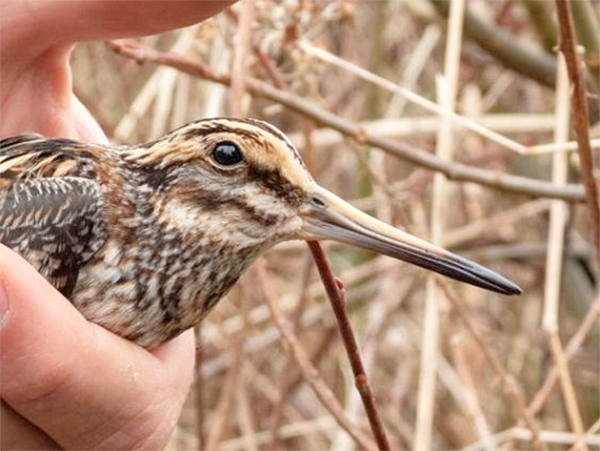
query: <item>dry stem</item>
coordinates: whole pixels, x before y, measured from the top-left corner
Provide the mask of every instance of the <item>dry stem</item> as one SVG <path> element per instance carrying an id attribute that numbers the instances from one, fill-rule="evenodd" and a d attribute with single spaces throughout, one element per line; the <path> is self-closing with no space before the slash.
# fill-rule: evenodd
<path id="1" fill-rule="evenodd" d="M 550 218 L 550 228 L 548 236 L 548 249 L 545 280 L 543 326 L 550 344 L 550 349 L 559 371 L 562 392 L 570 422 L 574 430 L 578 435 L 582 435 L 584 431 L 580 412 L 578 408 L 571 377 L 561 341 L 559 335 L 559 305 L 561 278 L 563 266 L 563 254 L 565 231 L 567 220 L 567 206 L 563 201 L 555 200 L 551 203 Z M 568 140 L 568 127 L 570 115 L 568 81 L 564 57 L 559 53 L 557 84 L 555 141 L 561 142 Z M 568 164 L 566 152 L 553 153 L 552 181 L 559 186 L 566 184 Z"/>

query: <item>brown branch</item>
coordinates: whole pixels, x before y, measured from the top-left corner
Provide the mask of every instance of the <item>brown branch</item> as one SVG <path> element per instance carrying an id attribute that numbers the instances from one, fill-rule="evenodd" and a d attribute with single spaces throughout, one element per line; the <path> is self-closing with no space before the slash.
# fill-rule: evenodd
<path id="1" fill-rule="evenodd" d="M 283 90 L 288 90 L 289 88 L 282 75 L 274 63 L 256 44 L 252 44 L 252 50 L 256 57 L 259 62 L 264 69 L 266 73 L 269 78 L 273 83 L 276 88 Z"/>
<path id="2" fill-rule="evenodd" d="M 276 66 L 273 62 L 260 48 L 252 38 L 252 36 L 249 36 L 249 43 L 252 50 L 261 66 L 264 68 L 268 76 L 276 87 L 280 89 L 287 89 L 287 85 L 283 79 Z M 239 16 L 232 8 L 228 8 L 225 12 L 226 16 L 235 24 L 239 23 Z"/>
<path id="3" fill-rule="evenodd" d="M 564 55 L 570 80 L 573 88 L 572 100 L 573 112 L 573 124 L 578 144 L 578 150 L 580 161 L 581 174 L 583 179 L 592 228 L 592 237 L 596 252 L 597 271 L 600 271 L 600 200 L 598 184 L 594 176 L 596 169 L 590 142 L 589 123 L 589 116 L 586 87 L 584 76 L 583 64 L 577 52 L 577 40 L 574 29 L 571 4 L 571 0 L 557 0 L 556 3 L 560 34 L 559 48 Z"/>
<path id="4" fill-rule="evenodd" d="M 560 199 L 572 202 L 584 201 L 584 191 L 582 186 L 573 184 L 558 188 L 549 182 L 479 168 L 455 162 L 447 162 L 428 152 L 395 140 L 374 135 L 365 131 L 360 124 L 335 115 L 292 93 L 283 91 L 254 78 L 247 78 L 247 90 L 253 95 L 266 98 L 308 117 L 320 124 L 331 128 L 364 144 L 379 148 L 389 154 L 423 167 L 442 173 L 451 180 L 477 183 L 494 189 L 539 197 Z M 200 61 L 193 61 L 171 52 L 161 52 L 154 49 L 142 46 L 131 40 L 108 41 L 109 46 L 116 52 L 140 62 L 149 61 L 169 66 L 191 75 L 229 86 L 232 78 L 228 75 L 217 74 L 207 65 Z"/>
<path id="5" fill-rule="evenodd" d="M 326 255 L 318 242 L 314 241 L 306 241 L 312 254 L 338 323 L 340 332 L 355 378 L 355 383 L 364 405 L 371 428 L 380 450 L 391 450 L 390 445 L 377 408 L 375 402 L 362 361 L 356 338 L 347 314 L 345 298 L 339 282 L 335 278 L 328 263 Z"/>

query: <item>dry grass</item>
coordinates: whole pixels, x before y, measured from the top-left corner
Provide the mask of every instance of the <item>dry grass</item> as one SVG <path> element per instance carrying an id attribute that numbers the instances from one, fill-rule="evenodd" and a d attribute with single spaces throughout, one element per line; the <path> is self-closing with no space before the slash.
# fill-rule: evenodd
<path id="1" fill-rule="evenodd" d="M 531 195 L 492 188 L 475 183 L 451 183 L 424 168 L 367 144 L 371 135 L 400 140 L 423 152 L 437 152 L 442 159 L 523 177 L 564 182 L 554 171 L 566 162 L 573 182 L 579 181 L 577 156 L 526 155 L 532 147 L 575 138 L 568 130 L 568 95 L 511 69 L 462 34 L 455 15 L 446 23 L 428 1 L 253 1 L 200 25 L 170 34 L 139 40 L 144 46 L 177 52 L 185 60 L 205 62 L 215 74 L 230 74 L 233 93 L 228 87 L 149 62 L 142 64 L 114 53 L 105 43 L 80 45 L 74 56 L 76 90 L 110 136 L 118 141 L 136 142 L 153 139 L 170 129 L 200 117 L 239 114 L 263 118 L 279 126 L 297 142 L 313 175 L 320 183 L 370 213 L 422 237 L 431 238 L 506 275 L 525 289 L 523 297 L 507 298 L 453 282 L 434 290 L 425 272 L 391 260 L 341 246 L 326 245 L 335 272 L 345 285 L 349 311 L 378 409 L 393 449 L 579 449 L 600 447 L 598 316 L 600 297 L 592 281 L 595 254 L 588 211 L 582 202 L 565 204 Z M 197 382 L 168 449 L 334 449 L 371 448 L 374 443 L 329 306 L 305 245 L 297 242 L 282 244 L 265 256 L 266 288 L 257 269 L 251 270 L 201 327 Z M 530 16 L 527 1 L 467 1 L 470 14 L 510 33 L 514 46 L 533 45 L 556 65 L 556 56 L 542 48 L 550 32 Z M 257 78 L 346 120 L 364 125 L 365 134 L 344 135 L 319 126 L 323 121 L 307 112 L 300 114 L 276 102 L 244 93 L 255 88 L 245 77 Z M 265 301 L 269 296 L 278 298 L 277 305 L 288 321 L 274 321 Z M 297 355 L 303 355 L 316 372 L 299 365 Z M 587 62 L 593 73 L 599 66 L 591 51 Z M 415 95 L 438 104 L 415 105 Z M 553 13 L 553 3 L 535 2 L 540 6 Z M 456 111 L 457 116 L 439 111 L 439 106 Z M 598 140 L 600 128 L 596 124 L 591 137 Z M 598 121 L 598 111 L 591 108 L 592 121 Z M 565 253 L 547 252 L 564 245 Z"/>

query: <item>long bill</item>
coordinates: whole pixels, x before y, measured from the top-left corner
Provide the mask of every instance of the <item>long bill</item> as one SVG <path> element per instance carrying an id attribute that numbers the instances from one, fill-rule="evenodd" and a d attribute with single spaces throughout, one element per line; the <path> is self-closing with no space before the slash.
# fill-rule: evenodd
<path id="1" fill-rule="evenodd" d="M 507 279 L 493 271 L 384 223 L 358 210 L 325 189 L 315 185 L 309 195 L 307 204 L 301 215 L 304 222 L 301 239 L 311 240 L 329 239 L 356 246 L 390 256 L 444 275 L 454 279 L 492 291 L 507 295 L 522 294 L 521 288 Z"/>

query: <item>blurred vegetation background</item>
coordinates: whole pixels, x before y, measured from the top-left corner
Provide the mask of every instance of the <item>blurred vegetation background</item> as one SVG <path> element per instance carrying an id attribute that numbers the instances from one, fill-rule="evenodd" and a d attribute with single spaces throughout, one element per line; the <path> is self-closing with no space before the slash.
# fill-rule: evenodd
<path id="1" fill-rule="evenodd" d="M 549 344 L 552 334 L 543 328 L 542 315 L 549 302 L 545 285 L 551 200 L 528 192 L 517 193 L 473 183 L 448 182 L 441 193 L 442 214 L 432 218 L 444 222 L 441 244 L 500 272 L 524 288 L 524 296 L 508 298 L 456 283 L 449 284 L 477 330 L 479 342 L 455 306 L 438 290 L 434 305 L 426 301 L 427 272 L 402 263 L 335 244 L 325 245 L 335 272 L 345 285 L 348 307 L 380 414 L 393 449 L 409 449 L 424 443 L 431 449 L 585 449 L 583 442 L 575 443 L 582 429 L 593 433 L 586 439 L 591 449 L 600 449 L 599 416 L 598 282 L 588 213 L 582 202 L 569 202 L 562 260 L 558 335 L 567 359 L 572 395 L 556 379 L 556 356 Z M 468 0 L 457 55 L 448 50 L 450 2 L 421 0 L 390 1 L 246 0 L 224 13 L 198 26 L 137 40 L 136 44 L 207 65 L 216 74 L 257 78 L 379 136 L 407 143 L 422 153 L 434 153 L 439 145 L 440 115 L 387 88 L 371 83 L 358 67 L 434 102 L 455 91 L 457 113 L 526 147 L 554 142 L 557 108 L 568 106 L 556 93 L 558 28 L 554 2 L 542 0 Z M 132 143 L 155 139 L 167 131 L 194 119 L 237 114 L 265 119 L 283 129 L 298 146 L 315 180 L 365 211 L 421 237 L 431 238 L 434 172 L 352 136 L 334 131 L 310 114 L 301 114 L 270 100 L 231 88 L 151 61 L 128 58 L 104 42 L 79 45 L 73 56 L 76 93 L 98 120 L 111 140 Z M 201 326 L 198 351 L 198 377 L 169 449 L 352 449 L 358 447 L 332 416 L 331 405 L 321 403 L 280 340 L 254 272 L 250 271 Z M 370 434 L 335 322 L 305 245 L 297 242 L 279 245 L 265 257 L 269 281 L 295 334 L 356 430 Z M 478 168 L 535 179 L 551 180 L 553 152 L 522 155 L 497 141 L 471 131 L 454 123 L 450 143 L 456 161 Z M 599 139 L 598 108 L 599 54 L 598 1 L 579 0 L 572 3 L 576 30 L 587 68 L 592 138 Z M 457 83 L 446 90 L 439 81 L 447 60 L 457 56 Z M 569 153 L 569 182 L 580 183 L 577 153 Z M 436 305 L 439 326 L 432 325 L 424 306 Z M 339 66 L 321 56 L 323 50 L 353 66 Z M 436 360 L 432 370 L 422 369 L 425 358 Z M 530 407 L 530 426 L 519 402 Z M 429 339 L 434 354 L 423 355 Z M 500 372 L 489 360 L 491 354 L 501 366 Z"/>

